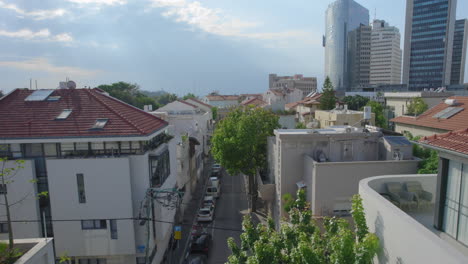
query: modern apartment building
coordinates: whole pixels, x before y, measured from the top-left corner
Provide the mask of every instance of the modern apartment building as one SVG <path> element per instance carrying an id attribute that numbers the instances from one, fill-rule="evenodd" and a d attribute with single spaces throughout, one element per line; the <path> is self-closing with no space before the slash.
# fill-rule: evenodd
<path id="1" fill-rule="evenodd" d="M 450 80 L 453 52 L 453 44 L 455 25 L 455 21 L 457 0 L 407 0 L 406 11 L 405 34 L 403 66 L 403 77 L 402 82 L 409 85 L 409 90 L 421 91 L 426 88 L 438 88 L 450 84 Z"/>
<path id="2" fill-rule="evenodd" d="M 383 20 L 374 20 L 372 23 L 372 27 L 370 51 L 370 78 L 369 83 L 370 85 L 391 84 L 401 84 L 402 51 L 400 47 L 400 33 L 397 27 L 391 26 Z"/>
<path id="3" fill-rule="evenodd" d="M 15 238 L 54 237 L 56 256 L 68 255 L 76 264 L 87 263 L 125 264 L 144 263 L 159 263 L 163 260 L 172 231 L 172 227 L 175 211 L 158 202 L 157 190 L 184 188 L 176 185 L 176 143 L 166 132 L 168 123 L 152 115 L 116 99 L 99 89 L 73 89 L 39 90 L 17 89 L 0 100 L 0 155 L 11 158 L 5 165 L 12 168 L 16 159 L 25 160 L 23 168 L 19 170 L 14 182 L 8 185 L 7 194 L 10 201 L 22 201 L 11 208 Z M 5 220 L 5 209 L 0 206 L 0 222 L 3 227 Z M 7 234 L 1 233 L 0 239 L 5 239 Z M 38 193 L 48 192 L 39 198 Z"/>
<path id="4" fill-rule="evenodd" d="M 451 71 L 451 79 L 450 84 L 455 85 L 464 83 L 464 79 L 466 58 L 466 54 L 468 35 L 468 19 L 461 19 L 456 21 L 455 26 L 455 30 L 453 44 L 452 66 Z"/>
<path id="5" fill-rule="evenodd" d="M 305 77 L 301 74 L 296 74 L 292 76 L 277 76 L 277 74 L 269 74 L 269 89 L 278 89 L 285 88 L 298 89 L 302 91 L 304 97 L 311 93 L 315 92 L 317 89 L 317 77 Z"/>
<path id="6" fill-rule="evenodd" d="M 348 56 L 348 33 L 356 29 L 361 25 L 368 25 L 369 21 L 369 10 L 352 0 L 336 0 L 328 6 L 325 16 L 325 34 L 323 40 L 323 45 L 325 48 L 325 77 L 329 76 L 336 90 L 345 90 L 349 85 L 349 76 L 348 67 L 349 61 Z"/>
<path id="7" fill-rule="evenodd" d="M 371 33 L 372 27 L 366 24 L 362 24 L 357 28 L 348 33 L 348 62 L 349 84 L 352 88 L 366 87 L 369 85 L 370 75 L 371 47 Z"/>
<path id="8" fill-rule="evenodd" d="M 415 100 L 413 99 L 420 98 L 428 105 L 428 109 L 432 108 L 451 96 L 454 94 L 446 91 L 440 92 L 421 91 L 419 92 L 385 92 L 384 95 L 385 104 L 391 113 L 391 117 L 393 118 L 401 116 L 406 115 L 408 110 L 409 105 Z"/>

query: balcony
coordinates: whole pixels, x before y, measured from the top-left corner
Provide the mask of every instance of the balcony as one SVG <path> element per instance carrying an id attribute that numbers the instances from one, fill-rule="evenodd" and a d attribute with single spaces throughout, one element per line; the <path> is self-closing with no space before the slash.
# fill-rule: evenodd
<path id="1" fill-rule="evenodd" d="M 15 248 L 21 252 L 23 252 L 23 254 L 19 259 L 14 262 L 14 264 L 49 264 L 55 262 L 55 257 L 53 245 L 52 238 L 32 238 L 28 239 L 15 239 Z M 4 241 L 0 240 L 1 243 L 9 243 L 5 239 Z"/>
<path id="2" fill-rule="evenodd" d="M 437 181 L 437 175 L 393 175 L 391 176 L 381 176 L 368 178 L 360 181 L 359 188 L 359 193 L 362 198 L 365 211 L 367 224 L 370 232 L 375 232 L 380 240 L 382 250 L 378 255 L 378 263 L 468 263 L 468 249 L 452 239 L 446 234 L 438 230 L 433 227 L 434 212 L 434 204 Z M 423 207 L 414 206 L 400 206 L 381 195 L 386 192 L 386 183 L 393 182 L 397 182 L 404 183 L 409 181 L 417 181 L 421 183 L 422 188 L 432 194 L 432 201 L 427 205 Z"/>

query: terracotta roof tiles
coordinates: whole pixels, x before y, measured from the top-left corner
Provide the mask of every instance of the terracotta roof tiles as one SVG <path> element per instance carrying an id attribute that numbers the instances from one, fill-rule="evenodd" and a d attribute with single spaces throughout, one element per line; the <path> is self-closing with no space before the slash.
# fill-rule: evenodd
<path id="1" fill-rule="evenodd" d="M 449 132 L 445 134 L 435 135 L 428 137 L 420 138 L 420 142 L 433 146 L 453 151 L 462 153 L 468 155 L 468 128 L 466 129 Z"/>

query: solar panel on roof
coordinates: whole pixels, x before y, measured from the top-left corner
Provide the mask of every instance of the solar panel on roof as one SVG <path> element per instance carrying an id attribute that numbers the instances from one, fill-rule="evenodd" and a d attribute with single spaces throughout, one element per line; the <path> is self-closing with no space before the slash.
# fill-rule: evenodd
<path id="1" fill-rule="evenodd" d="M 447 107 L 447 108 L 439 112 L 432 117 L 436 118 L 447 119 L 453 116 L 463 110 L 465 108 L 459 107 Z"/>
<path id="2" fill-rule="evenodd" d="M 48 98 L 50 94 L 53 93 L 54 90 L 38 90 L 36 91 L 35 91 L 26 98 L 25 101 L 43 101 Z"/>
<path id="3" fill-rule="evenodd" d="M 397 146 L 396 145 L 400 146 L 404 146 L 411 145 L 411 143 L 406 137 L 400 136 L 388 136 L 384 137 L 384 141 L 385 140 L 391 145 Z"/>

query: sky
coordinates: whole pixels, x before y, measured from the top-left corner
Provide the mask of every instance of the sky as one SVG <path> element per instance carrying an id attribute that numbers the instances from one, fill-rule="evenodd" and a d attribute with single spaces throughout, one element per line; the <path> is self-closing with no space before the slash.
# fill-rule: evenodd
<path id="1" fill-rule="evenodd" d="M 56 88 L 59 82 L 68 78 L 75 81 L 78 87 L 90 87 L 122 81 L 138 84 L 141 89 L 152 91 L 162 90 L 180 95 L 191 92 L 201 96 L 216 90 L 223 94 L 260 93 L 268 89 L 268 74 L 291 75 L 298 73 L 318 78 L 320 87 L 324 78 L 324 49 L 322 45 L 325 23 L 325 11 L 331 0 L 240 0 L 232 1 L 208 0 L 202 1 L 176 0 L 0 0 L 0 90 L 7 92 L 19 87 L 30 87 L 30 78 L 35 88 L 36 79 L 38 88 Z M 369 9 L 371 18 L 383 19 L 400 29 L 403 43 L 406 0 L 356 0 L 360 4 Z M 468 0 L 458 0 L 457 18 L 468 18 Z"/>

